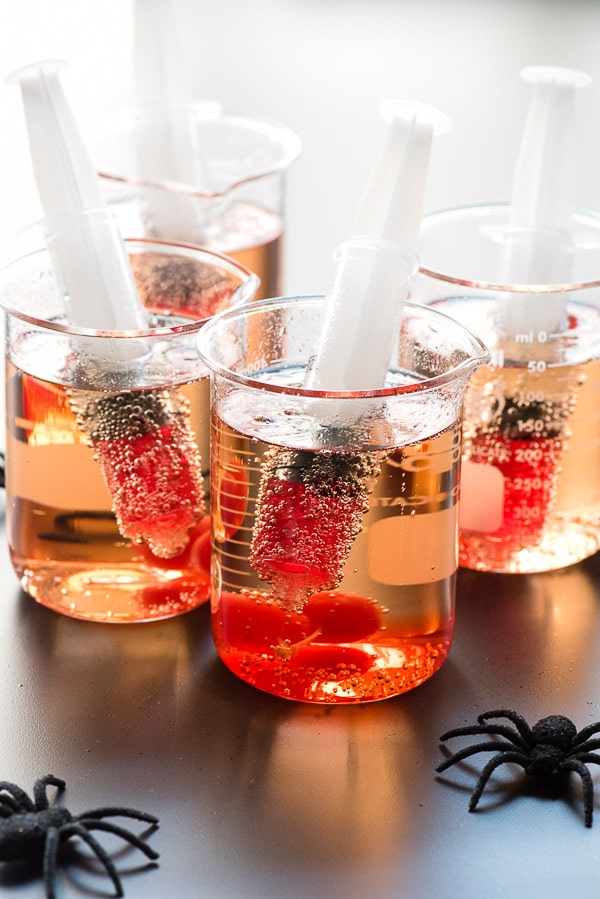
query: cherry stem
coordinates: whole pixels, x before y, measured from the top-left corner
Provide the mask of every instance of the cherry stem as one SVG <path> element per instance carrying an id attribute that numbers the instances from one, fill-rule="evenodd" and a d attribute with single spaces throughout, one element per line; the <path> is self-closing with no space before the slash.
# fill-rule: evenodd
<path id="1" fill-rule="evenodd" d="M 306 637 L 297 643 L 291 644 L 288 642 L 280 639 L 274 649 L 277 657 L 287 662 L 291 658 L 305 646 L 309 644 L 319 636 L 322 634 L 322 629 L 319 627 Z"/>

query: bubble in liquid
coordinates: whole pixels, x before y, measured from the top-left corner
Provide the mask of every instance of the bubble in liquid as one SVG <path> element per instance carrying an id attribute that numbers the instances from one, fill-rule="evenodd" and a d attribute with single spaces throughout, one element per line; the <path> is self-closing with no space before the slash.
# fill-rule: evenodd
<path id="1" fill-rule="evenodd" d="M 196 525 L 204 513 L 202 465 L 190 420 L 188 401 L 175 389 L 112 393 L 100 397 L 89 391 L 71 391 L 70 401 L 79 425 L 94 453 L 112 498 L 114 513 L 122 536 L 136 543 L 146 542 L 154 554 L 162 558 L 169 558 L 181 552 L 187 544 L 189 530 Z"/>
<path id="2" fill-rule="evenodd" d="M 300 611 L 311 593 L 334 588 L 342 580 L 344 564 L 362 524 L 362 517 L 367 507 L 371 479 L 379 475 L 381 454 L 320 453 L 276 449 L 265 454 L 261 476 L 249 561 L 261 578 L 272 585 L 274 599 L 282 608 Z"/>
<path id="3" fill-rule="evenodd" d="M 133 254 L 130 259 L 140 297 L 146 308 L 168 313 L 183 315 L 195 320 L 209 318 L 227 307 L 240 279 L 225 268 L 186 257 L 154 252 Z"/>

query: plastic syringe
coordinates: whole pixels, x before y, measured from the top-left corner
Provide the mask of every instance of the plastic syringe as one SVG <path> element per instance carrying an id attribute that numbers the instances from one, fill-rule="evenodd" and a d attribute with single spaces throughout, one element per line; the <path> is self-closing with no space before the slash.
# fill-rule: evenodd
<path id="1" fill-rule="evenodd" d="M 149 232 L 164 238 L 189 241 L 202 230 L 202 203 L 185 193 L 185 188 L 202 182 L 203 159 L 201 149 L 193 149 L 189 115 L 193 99 L 190 77 L 177 28 L 176 10 L 171 0 L 136 0 L 134 11 L 134 51 L 136 92 L 141 117 L 140 126 L 135 132 L 138 166 L 140 177 L 157 185 L 157 189 L 149 192 L 144 214 Z M 201 103 L 203 117 L 216 117 L 221 111 L 221 104 L 215 101 Z"/>
<path id="2" fill-rule="evenodd" d="M 589 75 L 575 70 L 546 66 L 525 67 L 520 76 L 534 87 L 515 169 L 509 226 L 498 276 L 499 283 L 516 289 L 498 292 L 498 339 L 504 358 L 518 364 L 512 372 L 522 372 L 520 383 L 503 376 L 499 379 L 514 386 L 496 390 L 485 426 L 472 439 L 472 452 L 490 453 L 490 445 L 496 447 L 492 466 L 503 473 L 500 479 L 490 467 L 468 461 L 463 466 L 460 519 L 462 529 L 479 531 L 483 508 L 487 525 L 493 520 L 495 537 L 503 546 L 532 544 L 543 529 L 556 492 L 557 472 L 564 449 L 563 431 L 581 383 L 576 368 L 552 369 L 561 345 L 556 338 L 565 327 L 566 307 L 565 292 L 542 287 L 570 283 L 575 245 L 571 222 L 575 183 L 576 155 L 575 92 L 591 83 Z M 541 485 L 528 496 L 517 485 L 532 483 Z M 531 333 L 533 340 L 520 340 Z M 523 399 L 529 393 L 534 399 Z"/>
<path id="3" fill-rule="evenodd" d="M 575 97 L 576 91 L 592 82 L 590 76 L 576 70 L 547 66 L 526 67 L 521 74 L 523 79 L 533 85 L 534 89 L 515 170 L 509 228 L 499 275 L 500 284 L 520 286 L 558 285 L 568 283 L 571 277 L 574 246 L 571 223 L 575 185 L 576 156 Z M 555 333 L 564 317 L 565 300 L 559 291 L 536 293 L 526 300 L 516 292 L 502 300 L 502 330 L 507 335 L 527 331 Z"/>
<path id="4" fill-rule="evenodd" d="M 20 86 L 22 96 L 34 173 L 46 219 L 44 225 L 49 246 L 54 252 L 64 284 L 70 323 L 75 326 L 100 330 L 138 330 L 146 327 L 146 317 L 140 303 L 126 250 L 113 218 L 103 207 L 97 176 L 57 75 L 66 63 L 51 60 L 25 66 L 7 76 L 6 83 Z M 143 347 L 138 341 L 130 348 L 139 354 Z"/>
<path id="5" fill-rule="evenodd" d="M 390 366 L 410 280 L 418 265 L 414 250 L 418 234 L 433 134 L 446 132 L 451 124 L 445 115 L 424 105 L 403 101 L 385 103 L 381 111 L 390 123 L 387 140 L 358 207 L 352 237 L 338 249 L 336 275 L 325 301 L 325 315 L 319 346 L 305 377 L 306 388 L 328 390 L 369 390 L 383 388 Z M 382 453 L 276 450 L 263 462 L 250 560 L 259 577 L 271 584 L 275 601 L 285 609 L 300 610 L 311 593 L 332 589 L 342 580 L 344 563 L 361 528 L 371 481 L 378 476 Z M 344 402 L 314 400 L 310 407 L 322 433 L 315 441 L 344 446 L 348 433 L 358 422 L 344 417 Z"/>
<path id="6" fill-rule="evenodd" d="M 62 64 L 51 61 L 31 64 L 12 73 L 6 81 L 21 88 L 35 177 L 46 216 L 45 230 L 56 268 L 63 278 L 68 302 L 68 323 L 78 328 L 113 331 L 129 331 L 148 328 L 124 242 L 111 216 L 100 200 L 96 171 L 82 139 L 57 74 Z M 135 391 L 135 403 L 130 392 L 106 393 L 91 389 L 70 388 L 68 392 L 70 405 L 99 465 L 112 498 L 114 512 L 122 535 L 137 543 L 145 540 L 156 554 L 167 558 L 180 552 L 187 542 L 187 534 L 203 514 L 201 462 L 189 419 L 189 410 L 175 390 Z M 82 367 L 106 376 L 113 368 L 134 368 L 149 348 L 142 336 L 99 339 L 74 336 L 74 351 L 81 356 Z"/>
<path id="7" fill-rule="evenodd" d="M 402 315 L 403 304 L 418 263 L 415 252 L 421 217 L 433 134 L 443 134 L 451 128 L 450 121 L 444 114 L 431 107 L 407 101 L 388 101 L 381 106 L 381 114 L 389 123 L 387 139 L 357 208 L 352 237 L 337 249 L 335 279 L 327 295 L 326 314 L 318 350 L 305 379 L 305 387 L 312 389 L 337 390 L 369 390 L 384 387 Z"/>

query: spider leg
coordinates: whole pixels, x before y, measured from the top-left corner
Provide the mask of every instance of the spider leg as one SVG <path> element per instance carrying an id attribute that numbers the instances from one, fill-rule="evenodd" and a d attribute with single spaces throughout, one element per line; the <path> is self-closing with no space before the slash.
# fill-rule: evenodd
<path id="1" fill-rule="evenodd" d="M 455 764 L 476 753 L 486 751 L 492 751 L 499 752 L 510 751 L 514 752 L 515 749 L 514 744 L 497 741 L 489 741 L 487 742 L 479 743 L 462 749 L 453 754 L 437 766 L 435 770 L 440 773 Z"/>
<path id="2" fill-rule="evenodd" d="M 589 772 L 581 757 L 576 759 L 566 759 L 560 764 L 560 769 L 573 771 L 579 775 L 582 783 L 584 802 L 584 822 L 586 827 L 592 827 L 594 790 L 592 779 Z M 600 765 L 600 757 L 594 760 Z M 591 761 L 588 757 L 587 761 Z"/>
<path id="3" fill-rule="evenodd" d="M 0 793 L 12 794 L 8 800 L 14 800 L 18 804 L 17 811 L 34 811 L 35 809 L 32 801 L 25 791 L 18 786 L 12 783 L 4 781 L 0 781 Z"/>
<path id="4" fill-rule="evenodd" d="M 600 765 L 600 755 L 595 753 L 591 752 L 590 753 L 577 751 L 578 752 L 572 754 L 569 760 L 573 759 L 577 760 L 582 761 L 589 764 L 592 763 Z"/>
<path id="5" fill-rule="evenodd" d="M 89 830 L 100 830 L 114 834 L 118 836 L 143 852 L 149 859 L 156 860 L 160 854 L 150 847 L 147 843 L 137 836 L 116 824 L 99 819 L 78 817 L 77 823 Z"/>
<path id="6" fill-rule="evenodd" d="M 60 828 L 59 835 L 68 837 L 76 835 L 86 842 L 103 865 L 115 888 L 115 895 L 118 897 L 124 897 L 123 889 L 121 881 L 114 864 L 106 851 L 98 841 L 89 833 L 85 826 L 78 822 L 71 822 Z"/>
<path id="7" fill-rule="evenodd" d="M 35 803 L 35 809 L 40 810 L 47 809 L 49 805 L 49 801 L 47 795 L 47 786 L 53 786 L 57 787 L 59 793 L 63 791 L 66 785 L 64 780 L 57 778 L 52 775 L 48 775 L 36 781 L 33 792 Z"/>
<path id="8" fill-rule="evenodd" d="M 588 740 L 582 743 L 576 742 L 573 745 L 571 752 L 574 755 L 578 755 L 582 752 L 586 752 L 598 749 L 600 749 L 600 738 L 595 740 Z"/>
<path id="9" fill-rule="evenodd" d="M 528 744 L 522 737 L 507 725 L 478 724 L 450 730 L 444 733 L 439 739 L 443 741 L 458 736 L 467 736 L 483 734 L 494 735 L 504 737 L 511 741 L 512 746 L 526 751 Z"/>
<path id="10" fill-rule="evenodd" d="M 13 797 L 7 794 L 3 796 L 0 794 L 0 816 L 8 817 L 14 813 L 23 811 L 20 805 Z"/>
<path id="11" fill-rule="evenodd" d="M 47 830 L 43 860 L 43 878 L 46 890 L 47 899 L 55 899 L 55 887 L 58 849 L 60 842 L 59 830 L 55 827 L 52 827 Z"/>
<path id="12" fill-rule="evenodd" d="M 159 819 L 156 816 L 130 808 L 116 807 L 103 807 L 87 811 L 77 816 L 75 820 L 88 819 L 94 819 L 112 816 L 121 816 L 135 819 L 153 824 L 157 824 Z"/>
<path id="13" fill-rule="evenodd" d="M 497 709 L 482 713 L 478 717 L 478 721 L 482 723 L 491 718 L 506 718 L 514 724 L 524 741 L 526 746 L 529 746 L 532 738 L 532 731 L 526 720 L 520 715 L 514 711 L 509 709 Z"/>
<path id="14" fill-rule="evenodd" d="M 577 735 L 575 739 L 575 745 L 578 746 L 587 740 L 591 736 L 595 734 L 600 732 L 600 722 L 596 722 L 589 725 L 582 729 Z"/>
<path id="15" fill-rule="evenodd" d="M 502 764 L 512 762 L 516 763 L 525 768 L 530 760 L 520 752 L 510 751 L 503 754 L 500 754 L 490 759 L 482 771 L 478 779 L 469 803 L 469 812 L 474 811 L 489 779 L 494 770 Z"/>

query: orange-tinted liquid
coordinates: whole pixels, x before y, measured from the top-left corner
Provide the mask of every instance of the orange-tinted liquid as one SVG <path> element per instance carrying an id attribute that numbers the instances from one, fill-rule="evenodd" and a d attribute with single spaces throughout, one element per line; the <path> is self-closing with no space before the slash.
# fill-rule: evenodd
<path id="1" fill-rule="evenodd" d="M 284 292 L 283 225 L 281 217 L 275 212 L 251 203 L 237 202 L 223 208 L 215 201 L 203 201 L 192 196 L 178 197 L 187 212 L 186 224 L 189 230 L 179 229 L 174 233 L 134 198 L 119 196 L 119 185 L 111 185 L 117 191 L 112 199 L 112 206 L 123 235 L 129 238 L 144 238 L 182 241 L 200 246 L 211 251 L 227 255 L 246 267 L 260 278 L 260 286 L 254 298 L 259 299 L 282 296 Z M 151 196 L 149 207 L 152 211 Z"/>
<path id="2" fill-rule="evenodd" d="M 228 255 L 239 263 L 258 275 L 261 283 L 253 299 L 257 300 L 282 296 L 284 292 L 283 277 L 283 237 L 281 233 L 273 239 L 261 244 L 245 249 L 232 251 Z"/>
<path id="3" fill-rule="evenodd" d="M 283 292 L 283 224 L 279 216 L 270 210 L 248 203 L 234 203 L 221 214 L 213 217 L 211 211 L 207 213 L 208 221 L 203 231 L 195 236 L 195 241 L 208 249 L 228 255 L 257 275 L 261 282 L 254 299 L 261 299 L 281 296 Z"/>
<path id="4" fill-rule="evenodd" d="M 214 637 L 220 657 L 240 678 L 265 691 L 285 698 L 318 703 L 354 703 L 383 699 L 409 690 L 431 677 L 448 655 L 453 630 L 456 559 L 456 509 L 460 430 L 450 429 L 417 444 L 382 453 L 366 454 L 368 465 L 358 467 L 352 454 L 303 451 L 299 456 L 319 482 L 319 468 L 323 462 L 334 475 L 323 490 L 286 472 L 278 483 L 263 483 L 277 447 L 250 436 L 213 412 L 212 449 L 213 482 L 212 501 L 213 521 L 228 519 L 228 527 L 215 528 L 212 613 Z M 372 471 L 367 482 L 356 482 L 357 499 L 368 503 L 358 527 L 349 519 L 348 530 L 354 534 L 348 554 L 331 556 L 329 538 L 338 540 L 342 527 L 346 508 L 352 471 Z M 237 490 L 218 489 L 220 481 L 235 472 Z M 342 490 L 336 491 L 335 475 L 336 464 L 346 481 Z M 275 587 L 264 580 L 275 567 L 278 575 Z M 268 557 L 263 567 L 253 555 L 253 548 Z M 271 523 L 269 533 L 257 534 L 267 519 Z M 242 515 L 239 511 L 242 486 L 246 494 Z M 312 578 L 317 592 L 305 591 Z M 305 544 L 304 559 L 295 549 Z M 333 520 L 331 529 L 327 525 L 328 511 Z"/>
<path id="5" fill-rule="evenodd" d="M 42 604 L 74 617 L 113 622 L 141 621 L 169 617 L 199 606 L 208 599 L 210 555 L 209 518 L 196 503 L 185 546 L 174 555 L 156 555 L 145 540 L 138 543 L 123 534 L 114 512 L 115 498 L 107 488 L 106 475 L 113 460 L 102 455 L 103 447 L 80 428 L 74 410 L 80 397 L 77 391 L 26 374 L 9 363 L 7 367 L 7 530 L 12 563 L 24 589 Z M 208 378 L 174 388 L 178 405 L 190 410 L 182 425 L 189 428 L 206 469 L 208 461 Z M 162 465 L 162 475 L 170 476 L 166 466 L 173 464 L 173 447 L 169 441 L 169 413 L 165 413 L 164 427 L 143 437 L 147 461 L 154 455 L 153 479 Z M 165 496 L 143 475 L 137 483 L 144 506 L 153 524 L 164 511 L 160 505 Z M 164 401 L 163 392 L 142 390 L 130 393 L 135 404 L 143 410 Z M 124 451 L 135 451 L 137 445 L 125 430 L 118 438 Z M 103 424 L 108 424 L 108 416 L 120 415 L 115 399 L 109 395 Z M 176 515 L 178 500 L 190 515 L 185 497 L 172 494 L 169 514 Z M 135 534 L 143 532 L 143 522 L 128 520 L 129 510 L 122 508 L 122 515 Z M 113 471 L 121 479 L 126 476 L 119 463 Z M 107 402 L 107 395 L 97 392 L 96 400 Z M 208 471 L 204 470 L 204 487 L 208 488 Z M 189 479 L 181 482 L 188 490 Z"/>

